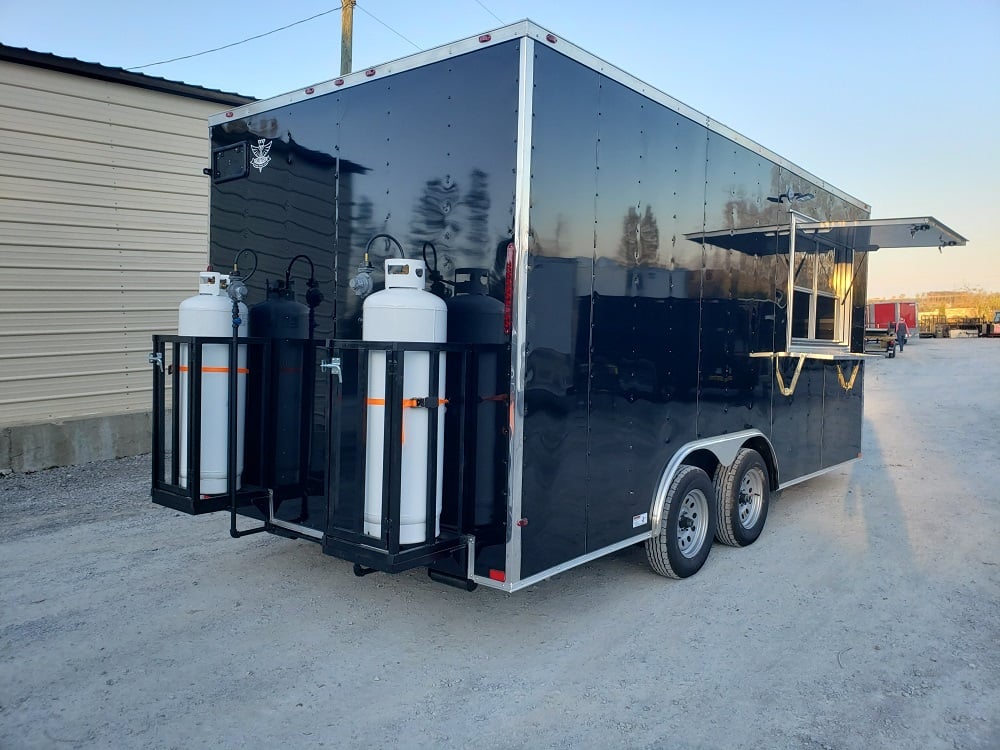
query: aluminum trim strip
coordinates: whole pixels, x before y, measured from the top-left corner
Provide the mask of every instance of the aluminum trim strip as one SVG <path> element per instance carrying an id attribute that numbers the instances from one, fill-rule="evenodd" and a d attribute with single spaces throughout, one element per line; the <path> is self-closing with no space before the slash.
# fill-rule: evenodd
<path id="1" fill-rule="evenodd" d="M 521 542 L 521 527 L 516 524 L 522 516 L 524 415 L 524 398 L 526 363 L 527 262 L 530 246 L 530 173 L 533 97 L 534 41 L 525 37 L 521 46 L 518 78 L 519 92 L 519 106 L 517 132 L 514 239 L 515 245 L 515 285 L 511 348 L 510 419 L 508 495 L 508 539 L 505 558 L 507 583 L 515 583 L 520 580 L 522 547 Z"/>
<path id="2" fill-rule="evenodd" d="M 685 457 L 697 449 L 709 449 L 726 465 L 732 463 L 739 448 L 749 439 L 760 437 L 766 441 L 777 469 L 777 455 L 770 440 L 760 430 L 752 429 L 690 442 L 685 444 L 673 455 L 663 473 L 651 504 L 651 533 L 660 527 L 664 502 L 669 485 Z"/>
<path id="3" fill-rule="evenodd" d="M 571 58 L 693 121 L 794 173 L 819 187 L 828 191 L 857 207 L 870 212 L 871 206 L 843 191 L 758 143 L 632 75 L 556 35 L 557 43 L 549 43 L 546 38 L 549 32 L 530 21 L 525 21 L 529 35 Z"/>
<path id="4" fill-rule="evenodd" d="M 617 67 L 554 34 L 556 42 L 548 42 L 550 32 L 527 19 L 477 35 L 378 65 L 340 77 L 212 115 L 207 122 L 212 126 L 234 119 L 240 119 L 299 101 L 381 78 L 520 37 L 529 38 L 540 42 L 693 121 L 767 159 L 865 211 L 871 211 L 870 206 L 754 141 Z M 479 42 L 480 37 L 487 34 L 492 38 L 487 42 Z M 368 69 L 376 72 L 371 76 L 365 75 Z M 344 81 L 339 87 L 333 83 L 337 80 Z M 307 88 L 312 90 L 311 94 L 306 93 Z"/>
<path id="5" fill-rule="evenodd" d="M 861 457 L 859 457 L 846 461 L 794 479 L 779 485 L 778 490 L 779 491 L 808 480 L 860 461 Z"/>
<path id="6" fill-rule="evenodd" d="M 480 48 L 497 45 L 527 35 L 527 22 L 521 21 L 470 37 L 344 75 L 261 100 L 212 115 L 208 120 L 209 126 L 240 119 L 332 92 L 346 89 L 369 81 L 383 78 L 473 51 Z M 492 38 L 487 42 L 480 42 L 478 38 L 487 34 Z M 376 71 L 372 76 L 366 75 L 369 70 Z M 342 81 L 341 86 L 334 83 L 338 80 Z"/>
<path id="7" fill-rule="evenodd" d="M 652 531 L 637 535 L 566 562 L 531 576 L 523 580 L 516 582 L 511 585 L 510 591 L 516 591 L 527 587 L 565 571 L 589 562 L 630 546 L 643 542 L 652 536 Z"/>
<path id="8" fill-rule="evenodd" d="M 272 517 L 268 520 L 271 525 L 293 531 L 303 536 L 319 540 L 324 539 L 324 532 L 304 526 L 274 518 L 272 513 Z"/>
<path id="9" fill-rule="evenodd" d="M 325 536 L 324 532 L 304 526 L 275 518 L 274 513 L 274 506 L 273 493 L 269 491 L 268 504 L 268 523 L 274 526 L 296 532 L 301 535 L 314 539 L 322 540 Z"/>

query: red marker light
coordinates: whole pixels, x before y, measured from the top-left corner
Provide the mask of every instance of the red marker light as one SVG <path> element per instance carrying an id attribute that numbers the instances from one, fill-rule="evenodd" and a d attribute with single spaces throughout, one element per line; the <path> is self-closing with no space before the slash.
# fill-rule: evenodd
<path id="1" fill-rule="evenodd" d="M 227 111 L 224 117 L 231 118 L 235 115 L 234 114 L 232 111 Z"/>
<path id="2" fill-rule="evenodd" d="M 315 91 L 314 87 L 309 87 L 305 89 L 305 94 L 310 95 L 314 93 Z"/>
<path id="3" fill-rule="evenodd" d="M 546 39 L 549 43 L 553 43 L 553 44 L 557 42 L 557 38 L 553 34 L 549 33 L 548 35 L 547 33 Z"/>
<path id="4" fill-rule="evenodd" d="M 483 34 L 478 37 L 478 41 L 481 43 L 485 43 L 491 41 L 492 37 L 491 38 L 491 34 Z"/>
<path id="5" fill-rule="evenodd" d="M 343 85 L 345 79 L 339 78 L 334 81 L 334 86 L 339 86 Z"/>
<path id="6" fill-rule="evenodd" d="M 489 578 L 493 580 L 504 582 L 505 580 L 505 572 L 501 570 L 490 569 L 489 574 Z"/>
<path id="7" fill-rule="evenodd" d="M 505 335 L 510 336 L 512 332 L 512 324 L 514 281 L 514 272 L 515 246 L 513 242 L 509 242 L 507 248 L 505 271 L 504 323 L 504 331 Z"/>
<path id="8" fill-rule="evenodd" d="M 528 519 L 526 518 L 520 518 L 516 523 L 517 526 L 522 528 L 527 526 L 528 524 Z"/>
<path id="9" fill-rule="evenodd" d="M 372 68 L 369 69 L 365 71 L 365 76 L 367 77 L 371 77 L 375 75 L 376 71 L 376 69 Z"/>

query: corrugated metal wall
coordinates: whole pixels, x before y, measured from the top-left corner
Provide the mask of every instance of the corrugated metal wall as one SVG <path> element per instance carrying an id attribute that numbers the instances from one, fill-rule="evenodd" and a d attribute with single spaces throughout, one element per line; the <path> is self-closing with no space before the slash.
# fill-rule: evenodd
<path id="1" fill-rule="evenodd" d="M 152 333 L 175 333 L 177 304 L 196 290 L 197 274 L 207 259 L 208 178 L 201 173 L 210 161 L 206 117 L 225 105 L 0 60 L 0 279 L 0 426 L 40 423 L 75 417 L 149 411 L 151 378 L 147 357 Z"/>

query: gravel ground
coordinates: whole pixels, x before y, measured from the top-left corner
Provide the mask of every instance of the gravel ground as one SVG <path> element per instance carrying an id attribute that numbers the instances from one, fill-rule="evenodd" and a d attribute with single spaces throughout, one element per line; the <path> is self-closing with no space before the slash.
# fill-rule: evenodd
<path id="1" fill-rule="evenodd" d="M 868 373 L 863 461 L 784 491 L 775 501 L 762 538 L 746 550 L 716 545 L 704 569 L 691 579 L 673 582 L 650 573 L 641 547 L 630 548 L 511 595 L 485 589 L 469 594 L 433 583 L 422 572 L 354 578 L 349 564 L 323 555 L 315 544 L 262 535 L 230 540 L 227 515 L 190 518 L 148 501 L 148 456 L 0 478 L 0 748 L 272 748 L 276 746 L 414 748 L 478 746 L 490 748 L 1000 748 L 1000 493 L 998 475 L 1000 340 L 921 340 L 893 360 L 872 358 Z"/>

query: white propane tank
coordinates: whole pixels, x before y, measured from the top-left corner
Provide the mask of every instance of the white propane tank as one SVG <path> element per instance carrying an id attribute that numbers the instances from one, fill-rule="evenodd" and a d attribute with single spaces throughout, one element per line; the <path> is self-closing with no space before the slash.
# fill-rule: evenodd
<path id="1" fill-rule="evenodd" d="M 200 494 L 209 495 L 227 493 L 228 465 L 228 410 L 229 344 L 207 344 L 202 347 Z M 185 299 L 179 307 L 178 335 L 183 336 L 232 337 L 232 302 L 227 293 L 229 276 L 206 270 L 199 275 L 199 294 Z M 187 449 L 189 428 L 187 423 L 190 378 L 188 345 L 182 343 L 180 347 L 179 412 L 177 416 L 180 441 L 179 450 L 179 480 L 182 487 L 188 487 Z M 247 365 L 246 346 L 241 344 L 238 348 L 237 413 L 237 473 L 235 486 L 239 489 L 243 467 Z M 240 302 L 239 311 L 241 322 L 238 331 L 239 336 L 247 336 L 247 306 Z"/>
<path id="2" fill-rule="evenodd" d="M 447 339 L 447 308 L 444 301 L 424 289 L 427 275 L 424 261 L 409 259 L 386 259 L 385 264 L 385 289 L 370 296 L 364 301 L 362 338 L 366 341 L 444 343 Z M 439 534 L 442 493 L 444 425 L 445 359 L 442 355 L 440 362 L 438 409 L 403 408 L 403 416 L 399 540 L 402 545 L 425 542 L 428 475 L 428 418 L 435 413 L 438 426 L 435 537 Z M 364 533 L 374 537 L 381 537 L 381 526 L 384 468 L 385 386 L 386 352 L 372 351 L 369 355 Z M 410 399 L 436 396 L 429 393 L 429 352 L 406 352 L 404 356 L 403 403 Z"/>

